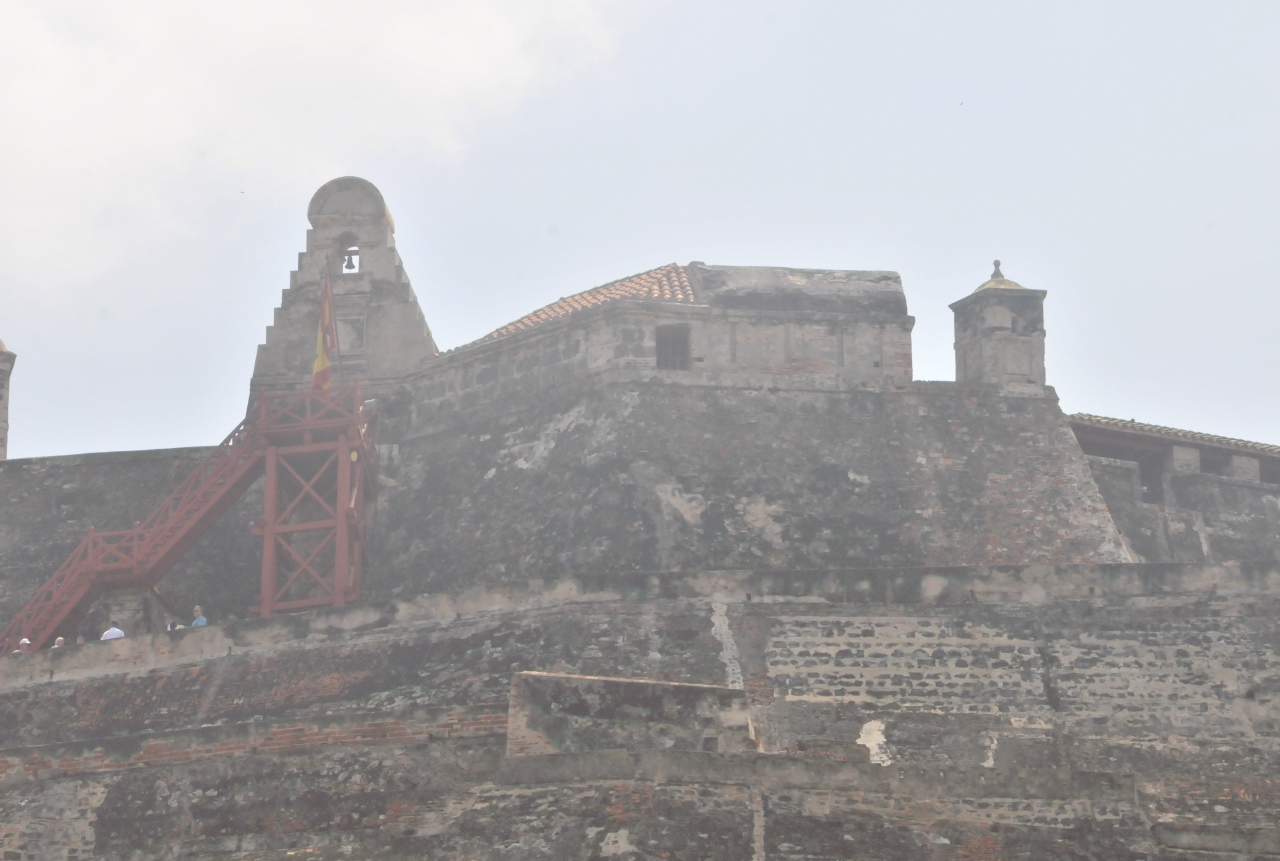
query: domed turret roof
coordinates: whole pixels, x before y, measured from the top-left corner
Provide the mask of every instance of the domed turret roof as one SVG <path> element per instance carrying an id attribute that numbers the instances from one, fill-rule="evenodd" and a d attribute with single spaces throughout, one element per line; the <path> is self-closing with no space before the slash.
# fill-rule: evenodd
<path id="1" fill-rule="evenodd" d="M 1018 289 L 1026 289 L 1021 285 L 1004 277 L 1000 269 L 1000 260 L 993 261 L 994 269 L 992 276 L 985 282 L 975 289 L 975 293 L 986 289 L 995 288 Z"/>
<path id="2" fill-rule="evenodd" d="M 361 178 L 348 176 L 337 178 L 326 183 L 314 194 L 308 207 L 308 218 L 313 227 L 318 227 L 317 218 L 332 216 L 386 221 L 394 229 L 394 223 L 380 191 L 371 183 Z"/>
<path id="3" fill-rule="evenodd" d="M 0 339 L 0 352 L 7 352 L 7 349 L 2 339 Z"/>

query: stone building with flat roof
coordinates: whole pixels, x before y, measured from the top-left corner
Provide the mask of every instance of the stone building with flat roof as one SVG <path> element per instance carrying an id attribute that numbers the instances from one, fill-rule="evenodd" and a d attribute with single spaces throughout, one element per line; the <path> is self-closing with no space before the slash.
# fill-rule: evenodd
<path id="1" fill-rule="evenodd" d="M 955 302 L 956 381 L 914 380 L 911 318 L 898 273 L 671 263 L 560 299 L 468 345 L 440 353 L 397 252 L 394 221 L 379 190 L 349 176 L 325 184 L 311 201 L 306 246 L 258 352 L 249 395 L 309 386 L 323 279 L 328 272 L 341 348 L 338 375 L 377 399 L 379 471 L 362 605 L 257 620 L 261 487 L 249 490 L 158 587 L 173 607 L 201 602 L 214 625 L 0 659 L 0 847 L 6 859 L 292 858 L 591 859 L 1229 859 L 1280 856 L 1280 447 L 1062 411 L 1044 364 L 1045 295 L 995 273 Z M 110 529 L 142 518 L 203 458 L 205 448 L 10 460 L 0 464 L 0 623 L 19 611 L 91 524 Z"/>

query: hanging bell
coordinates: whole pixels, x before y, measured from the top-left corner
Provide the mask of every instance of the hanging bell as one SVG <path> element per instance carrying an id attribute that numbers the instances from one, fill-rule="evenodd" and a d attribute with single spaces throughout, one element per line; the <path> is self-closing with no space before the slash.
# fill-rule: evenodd
<path id="1" fill-rule="evenodd" d="M 356 266 L 353 259 L 353 255 L 349 252 L 346 256 L 345 262 L 344 269 L 348 271 L 355 270 Z"/>

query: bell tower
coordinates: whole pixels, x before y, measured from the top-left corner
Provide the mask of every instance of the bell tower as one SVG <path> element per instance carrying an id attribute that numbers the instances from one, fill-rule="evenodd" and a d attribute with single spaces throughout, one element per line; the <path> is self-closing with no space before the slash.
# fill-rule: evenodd
<path id="1" fill-rule="evenodd" d="M 309 201 L 306 245 L 265 336 L 265 343 L 259 346 L 251 386 L 251 392 L 301 389 L 310 386 L 323 279 L 328 266 L 334 298 L 334 314 L 338 332 L 339 360 L 334 362 L 336 381 L 358 382 L 367 398 L 386 394 L 406 375 L 439 352 L 394 244 L 395 222 L 378 188 L 359 177 L 341 177 L 324 184 Z"/>
<path id="2" fill-rule="evenodd" d="M 16 359 L 16 354 L 7 350 L 3 341 L 0 341 L 0 460 L 7 459 L 8 423 L 10 378 Z"/>
<path id="3" fill-rule="evenodd" d="M 992 277 L 968 296 L 950 305 L 954 313 L 955 336 L 956 380 L 960 385 L 991 385 L 1013 394 L 1040 394 L 1045 384 L 1043 301 L 1048 292 L 1028 289 L 1004 277 L 997 259 Z"/>

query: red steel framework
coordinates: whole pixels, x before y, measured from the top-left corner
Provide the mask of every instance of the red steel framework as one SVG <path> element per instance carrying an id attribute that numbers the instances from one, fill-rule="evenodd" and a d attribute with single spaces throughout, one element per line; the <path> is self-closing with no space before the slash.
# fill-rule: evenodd
<path id="1" fill-rule="evenodd" d="M 142 522 L 125 531 L 89 532 L 58 570 L 0 633 L 0 655 L 12 651 L 25 636 L 36 650 L 75 627 L 103 593 L 116 589 L 153 588 L 182 556 L 257 479 L 265 475 L 265 511 L 255 530 L 264 540 L 261 598 L 255 612 L 267 616 L 283 611 L 327 605 L 340 606 L 358 601 L 365 554 L 365 498 L 376 492 L 375 416 L 364 408 L 356 385 L 321 391 L 264 393 L 253 403 L 245 420 Z"/>

